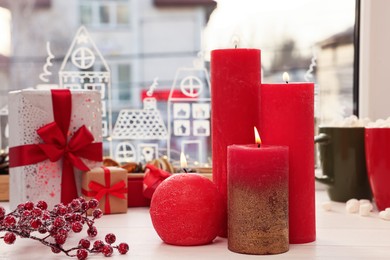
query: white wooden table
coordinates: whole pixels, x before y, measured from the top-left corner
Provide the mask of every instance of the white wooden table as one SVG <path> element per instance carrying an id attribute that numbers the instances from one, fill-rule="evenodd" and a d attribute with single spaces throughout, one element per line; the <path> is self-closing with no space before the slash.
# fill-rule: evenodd
<path id="1" fill-rule="evenodd" d="M 217 238 L 211 245 L 192 247 L 182 247 L 172 246 L 162 243 L 152 226 L 147 208 L 130 208 L 127 214 L 113 215 L 107 215 L 97 221 L 97 227 L 99 232 L 98 239 L 104 239 L 105 234 L 111 232 L 116 233 L 118 242 L 127 242 L 130 246 L 130 250 L 127 255 L 121 256 L 117 252 L 109 259 L 155 259 L 160 260 L 183 259 L 187 260 L 212 259 L 252 259 L 256 258 L 279 259 L 390 259 L 390 222 L 379 219 L 377 211 L 372 212 L 370 217 L 362 217 L 357 214 L 348 214 L 345 210 L 345 203 L 334 203 L 332 212 L 325 212 L 321 207 L 321 203 L 329 200 L 325 191 L 316 191 L 317 229 L 317 240 L 313 243 L 297 245 L 292 245 L 287 253 L 269 256 L 255 256 L 238 254 L 231 252 L 227 249 L 227 239 Z M 29 239 L 22 239 L 18 237 L 14 245 L 9 246 L 0 240 L 0 260 L 5 259 L 29 260 L 38 259 L 72 259 L 65 256 L 52 254 L 49 248 Z M 78 240 L 83 236 L 78 233 L 66 243 L 71 246 L 76 245 Z M 100 256 L 91 256 L 87 259 L 108 259 Z M 8 210 L 8 203 L 0 203 L 4 207 Z"/>

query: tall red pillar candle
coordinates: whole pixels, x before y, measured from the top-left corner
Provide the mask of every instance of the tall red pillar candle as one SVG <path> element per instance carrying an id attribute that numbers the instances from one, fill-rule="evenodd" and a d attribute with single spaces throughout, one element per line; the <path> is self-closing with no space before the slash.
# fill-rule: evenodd
<path id="1" fill-rule="evenodd" d="M 260 75 L 261 68 L 260 59 L 260 50 L 256 49 L 223 49 L 211 51 L 211 101 L 212 107 L 211 111 L 212 115 L 212 156 L 213 180 L 221 194 L 226 204 L 227 198 L 227 146 L 233 144 L 245 144 L 253 142 L 252 138 L 253 134 L 251 131 L 256 124 L 258 111 L 254 108 L 258 107 L 258 98 L 257 94 L 261 78 Z M 220 235 L 226 237 L 227 233 L 227 226 L 225 222 L 225 227 Z"/>
<path id="2" fill-rule="evenodd" d="M 276 254 L 288 251 L 289 247 L 288 220 L 288 148 L 285 146 L 267 146 L 263 145 L 260 147 L 254 144 L 252 145 L 232 145 L 228 147 L 228 246 L 229 250 L 239 253 L 263 255 L 268 254 Z"/>
<path id="3" fill-rule="evenodd" d="M 289 147 L 289 235 L 290 243 L 306 243 L 314 241 L 316 237 L 315 222 L 315 192 L 314 169 L 314 83 L 283 83 L 281 84 L 262 84 L 260 88 L 260 97 L 261 101 L 259 117 L 260 130 L 263 141 L 275 145 L 285 145 Z"/>

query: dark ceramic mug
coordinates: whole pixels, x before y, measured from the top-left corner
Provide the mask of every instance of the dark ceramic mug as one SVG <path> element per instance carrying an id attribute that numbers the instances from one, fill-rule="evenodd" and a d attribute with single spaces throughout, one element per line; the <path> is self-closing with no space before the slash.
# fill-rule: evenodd
<path id="1" fill-rule="evenodd" d="M 371 200 L 372 196 L 367 174 L 365 152 L 365 131 L 364 127 L 319 127 L 319 134 L 315 138 L 315 143 L 319 144 L 320 163 L 322 170 L 322 176 L 316 178 L 317 181 L 328 185 L 328 195 L 332 201 L 345 202 L 351 198 L 362 199 L 367 199 Z"/>

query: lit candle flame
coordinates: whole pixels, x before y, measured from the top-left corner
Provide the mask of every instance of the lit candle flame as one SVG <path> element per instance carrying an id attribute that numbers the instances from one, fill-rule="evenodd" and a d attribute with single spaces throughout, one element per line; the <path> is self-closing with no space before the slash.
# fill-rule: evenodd
<path id="1" fill-rule="evenodd" d="M 289 82 L 290 78 L 288 73 L 286 72 L 284 72 L 283 75 L 283 82 L 284 80 L 287 84 Z"/>
<path id="2" fill-rule="evenodd" d="M 185 156 L 183 152 L 181 152 L 180 157 L 180 162 L 181 168 L 185 169 L 187 166 L 187 161 Z"/>
<path id="3" fill-rule="evenodd" d="M 258 146 L 259 148 L 262 142 L 261 141 L 261 140 L 260 136 L 256 127 L 254 127 L 255 138 L 255 142 Z"/>
<path id="4" fill-rule="evenodd" d="M 234 48 L 238 48 L 240 41 L 240 39 L 237 35 L 233 35 L 232 40 L 234 47 Z"/>

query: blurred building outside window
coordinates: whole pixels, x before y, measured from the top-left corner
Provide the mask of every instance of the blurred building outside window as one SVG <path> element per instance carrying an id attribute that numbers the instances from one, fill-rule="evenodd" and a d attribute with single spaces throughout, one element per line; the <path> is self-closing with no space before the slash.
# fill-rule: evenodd
<path id="1" fill-rule="evenodd" d="M 88 26 L 101 27 L 113 27 L 130 26 L 130 7 L 129 1 L 125 0 L 81 0 L 80 3 L 80 23 Z"/>

